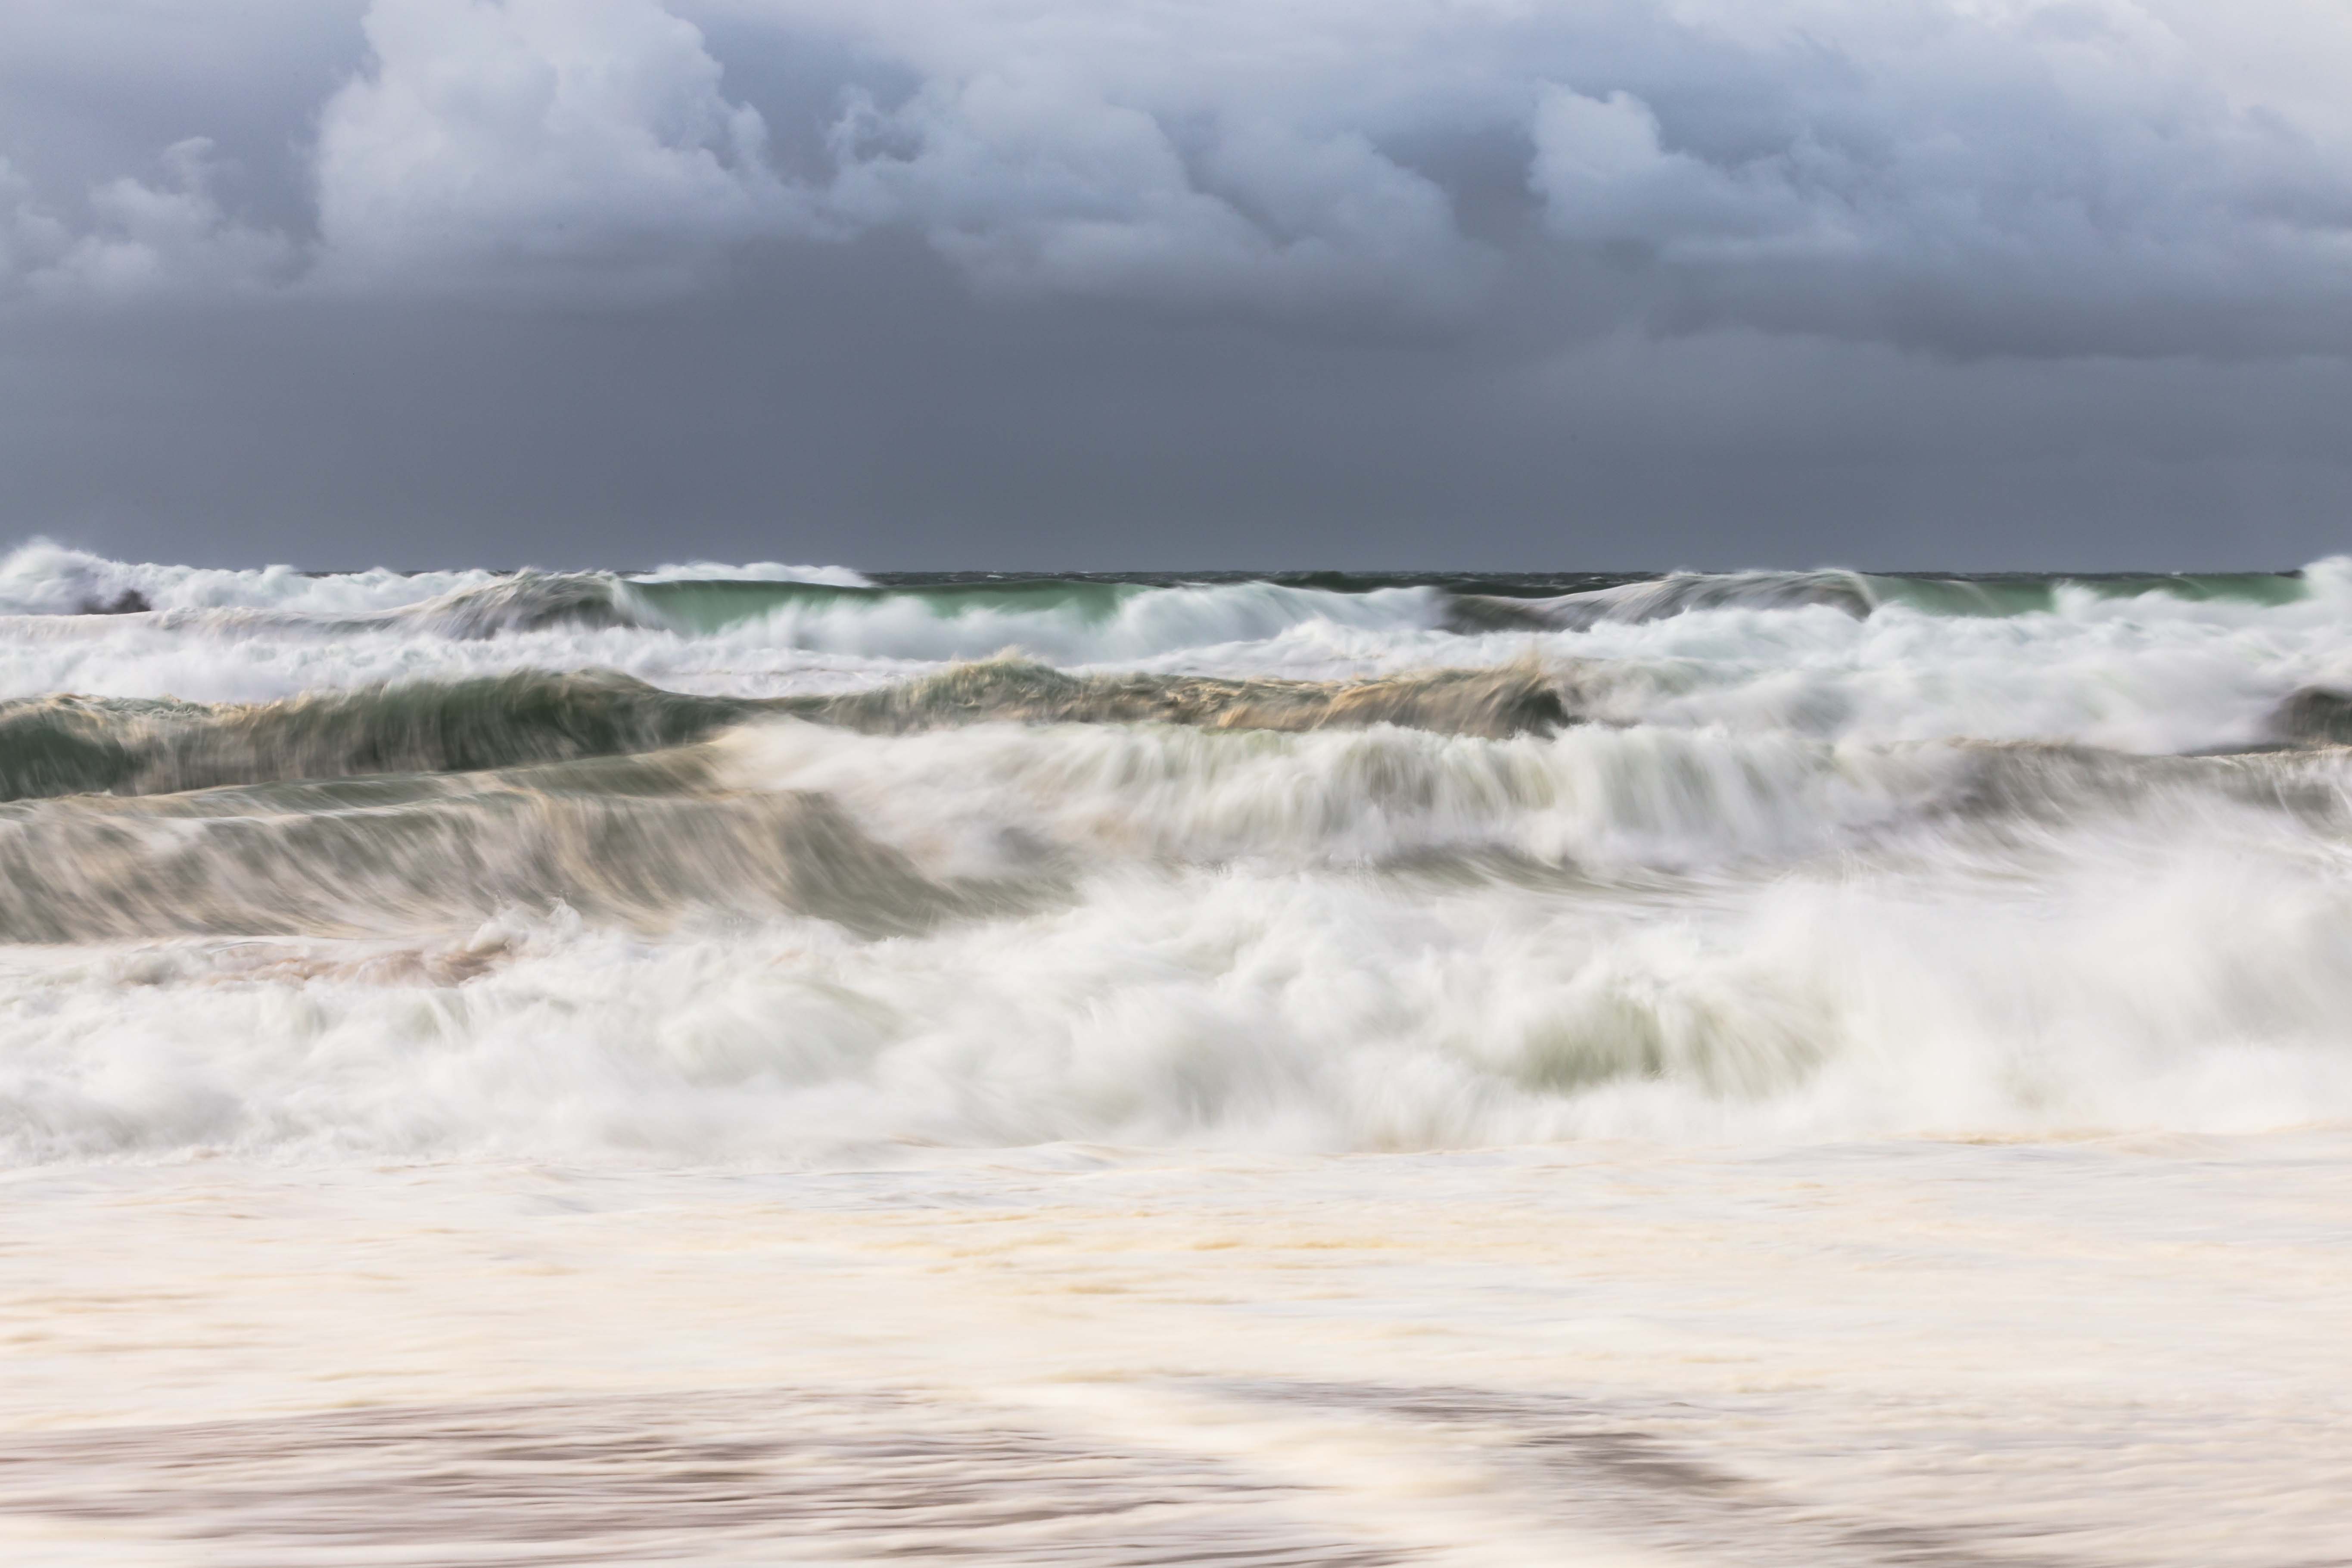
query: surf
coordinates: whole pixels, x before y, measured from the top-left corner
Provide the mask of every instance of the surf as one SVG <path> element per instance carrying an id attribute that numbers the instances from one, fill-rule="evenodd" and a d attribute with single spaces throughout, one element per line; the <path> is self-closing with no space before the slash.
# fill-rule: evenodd
<path id="1" fill-rule="evenodd" d="M 0 560 L 0 1161 L 406 1158 L 835 1166 L 1040 1142 L 1339 1152 L 1626 1138 L 1687 1143 L 2271 1128 L 2352 1118 L 2345 847 L 2352 829 L 2352 564 L 2241 575 L 1990 578 L 1847 573 L 893 574 L 784 565 L 313 574 L 121 563 L 37 544 Z"/>

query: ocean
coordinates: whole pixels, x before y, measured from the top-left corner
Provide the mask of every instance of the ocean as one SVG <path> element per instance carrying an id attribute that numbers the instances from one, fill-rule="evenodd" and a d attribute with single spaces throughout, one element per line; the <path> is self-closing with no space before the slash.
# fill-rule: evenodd
<path id="1" fill-rule="evenodd" d="M 0 559 L 0 1542 L 21 1563 L 379 1564 L 947 1561 L 983 1563 L 1931 1565 L 1935 1568 L 2301 1568 L 2344 1558 L 2352 1445 L 2352 560 L 2236 574 L 889 574 L 777 563 L 578 572 L 226 570 L 114 561 L 39 542 Z"/>

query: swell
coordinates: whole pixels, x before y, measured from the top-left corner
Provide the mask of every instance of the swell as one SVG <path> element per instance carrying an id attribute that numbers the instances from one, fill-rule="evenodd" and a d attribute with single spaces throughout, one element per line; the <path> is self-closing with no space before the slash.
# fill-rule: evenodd
<path id="1" fill-rule="evenodd" d="M 656 751 L 686 744 L 754 717 L 784 715 L 867 732 L 898 733 L 976 722 L 1064 723 L 1154 722 L 1210 728 L 1298 731 L 1385 723 L 1487 738 L 1549 731 L 1575 721 L 1560 687 L 1538 668 L 1431 671 L 1370 681 L 1326 683 L 1135 675 L 1076 676 L 1022 660 L 997 660 L 955 668 L 912 682 L 845 695 L 772 699 L 707 697 L 665 690 L 614 672 L 534 673 L 312 693 L 265 704 L 213 706 L 155 700 L 49 697 L 0 702 L 0 800 L 100 792 L 132 796 L 268 782 L 480 770 Z"/>
<path id="2" fill-rule="evenodd" d="M 379 567 L 349 572 L 305 572 L 282 564 L 250 570 L 118 561 L 35 538 L 0 556 L 0 616 L 60 616 L 230 610 L 262 611 L 323 618 L 394 610 L 457 598 L 478 590 L 522 589 L 526 596 L 539 584 L 552 584 L 559 594 L 583 581 L 660 584 L 671 583 L 863 584 L 868 580 L 845 568 L 762 563 L 740 566 L 705 562 L 641 573 L 516 571 L 503 572 L 476 568 L 404 572 Z"/>
<path id="3" fill-rule="evenodd" d="M 300 785 L 150 799 L 28 803 L 0 810 L 0 927 L 22 938 L 334 934 L 43 953 L 0 950 L 0 1157 L 14 1161 L 198 1150 L 864 1162 L 911 1145 L 1006 1146 L 1052 1142 L 1368 1150 L 1629 1136 L 1678 1141 L 2133 1128 L 2246 1131 L 2352 1115 L 2352 903 L 2337 851 L 2271 812 L 2231 812 L 2283 787 L 2342 795 L 2343 753 L 2153 760 L 1990 746 L 1919 757 L 1594 730 L 1494 742 L 1396 730 L 1298 734 L 989 729 L 878 738 L 787 722 L 682 752 L 483 775 Z M 1747 878 L 1542 887 L 1339 868 L 1300 876 L 1286 842 L 1347 850 L 1327 807 L 1349 797 L 1389 838 L 1509 846 L 1568 864 L 1677 810 L 1759 848 L 1775 801 L 1793 822 L 1844 825 L 1824 862 Z M 1027 868 L 958 875 L 901 816 L 928 791 Z M 746 788 L 751 739 L 810 743 L 831 787 Z M 1034 780 L 1006 775 L 1004 752 L 1084 749 L 1109 764 Z M 1192 822 L 1131 764 L 1152 744 L 1194 801 Z M 1871 855 L 1874 835 L 1926 825 L 1930 855 Z M 1877 770 L 1893 814 L 1853 803 Z M 1094 819 L 1072 812 L 1073 779 L 1092 781 Z M 1241 769 L 1231 813 L 1210 799 Z M 604 921 L 672 931 L 648 942 Z M 839 763 L 870 763 L 878 794 Z"/>
<path id="4" fill-rule="evenodd" d="M 782 719 L 662 752 L 488 771 L 257 784 L 130 798 L 89 795 L 0 805 L 0 941 L 45 943 L 194 935 L 390 935 L 464 928 L 508 909 L 569 909 L 597 922 L 651 932 L 807 915 L 868 937 L 1026 913 L 1063 901 L 1090 879 L 1239 867 L 1604 897 L 1635 889 L 1702 905 L 1723 890 L 1818 863 L 1848 873 L 1905 868 L 2014 882 L 2074 840 L 2161 846 L 2238 820 L 2255 832 L 2339 838 L 2352 826 L 2345 752 L 2142 759 L 2072 748 L 1955 744 L 1869 747 L 1652 730 L 1580 730 L 1496 741 L 1392 728 L 1293 733 L 1159 726 L 980 727 L 877 736 Z"/>
<path id="5" fill-rule="evenodd" d="M 1132 674 L 1075 675 L 1026 660 L 999 659 L 967 664 L 911 682 L 840 697 L 786 700 L 779 709 L 819 721 L 874 732 L 904 732 L 958 723 L 1008 721 L 1033 723 L 1166 723 L 1202 728 L 1296 731 L 1391 724 L 1441 733 L 1491 738 L 1550 731 L 1580 721 L 1558 678 L 1532 663 L 1496 669 L 1438 669 L 1349 683 Z"/>
<path id="6" fill-rule="evenodd" d="M 1050 867 L 992 881 L 923 875 L 904 854 L 873 839 L 823 795 L 797 790 L 715 793 L 707 788 L 708 759 L 689 751 L 456 777 L 275 785 L 113 802 L 79 800 L 16 805 L 0 822 L 0 941 L 47 943 L 177 936 L 366 935 L 450 931 L 510 909 L 567 909 L 597 921 L 645 931 L 810 915 L 868 938 L 922 931 L 947 919 L 1018 912 L 1051 897 L 1058 884 Z"/>
<path id="7" fill-rule="evenodd" d="M 2021 574 L 1867 574 L 1849 571 L 1631 574 L 1270 573 L 1080 574 L 896 574 L 872 580 L 843 568 L 697 565 L 639 573 L 550 571 L 305 574 L 280 567 L 242 572 L 120 563 L 36 542 L 0 559 L 0 615 L 27 618 L 137 620 L 168 633 L 229 637 L 262 635 L 334 637 L 374 630 L 471 641 L 561 628 L 740 638 L 768 645 L 856 655 L 929 658 L 981 658 L 1008 647 L 1070 663 L 1127 658 L 1266 639 L 1311 624 L 1373 630 L 1574 631 L 1709 611 L 1792 612 L 1825 607 L 1863 618 L 1892 605 L 1937 616 L 2006 616 L 2057 610 L 2075 600 L 2131 599 L 2285 605 L 2345 575 L 2337 562 L 2299 573 Z"/>
<path id="8" fill-rule="evenodd" d="M 422 681 L 351 691 L 314 693 L 265 704 L 209 706 L 169 701 L 49 697 L 0 703 L 0 799 L 89 793 L 150 795 L 265 782 L 481 769 L 656 750 L 689 742 L 756 710 L 755 702 L 667 692 L 620 675 L 528 673 L 448 682 Z"/>
<path id="9" fill-rule="evenodd" d="M 159 629 L 182 634 L 239 636 L 272 631 L 325 637 L 386 631 L 470 641 L 550 629 L 662 629 L 665 623 L 635 600 L 624 582 L 605 573 L 554 574 L 528 572 L 457 589 L 415 603 L 377 610 L 330 614 L 306 608 L 238 606 L 162 611 L 153 617 Z"/>
<path id="10" fill-rule="evenodd" d="M 1009 648 L 1068 661 L 1135 657 L 1269 638 L 1314 623 L 1381 630 L 1433 626 L 1444 619 L 1436 589 L 1370 588 L 1356 593 L 1253 579 L 1215 583 L 1059 579 L 892 585 L 803 578 L 638 576 L 603 572 L 353 575 L 349 581 L 278 573 L 205 593 L 142 589 L 137 575 L 98 574 L 72 588 L 11 593 L 0 568 L 0 608 L 18 638 L 105 636 L 126 623 L 173 637 L 232 640 L 264 636 L 319 639 L 373 634 L 474 641 L 556 630 L 630 631 L 690 639 L 718 636 L 759 646 L 880 657 L 931 658 L 982 658 Z"/>
<path id="11" fill-rule="evenodd" d="M 2071 595 L 2117 601 L 2152 595 L 2181 603 L 2221 601 L 2266 607 L 2294 603 L 2307 593 L 2303 573 L 2042 574 L 2009 574 L 1975 575 L 1876 574 L 1838 570 L 1809 572 L 1675 573 L 1553 595 L 1463 592 L 1451 598 L 1449 619 L 1458 630 L 1583 630 L 1605 624 L 1639 624 L 1707 610 L 1790 611 L 1826 606 L 1860 619 L 1890 605 L 1934 616 L 1998 617 L 2053 612 Z"/>
<path id="12" fill-rule="evenodd" d="M 1169 648 L 1265 636 L 1313 617 L 1368 625 L 1433 623 L 1461 633 L 1518 629 L 1580 630 L 1604 624 L 1637 624 L 1708 610 L 1795 611 L 1823 605 L 1860 618 L 1894 605 L 1928 615 L 2001 617 L 2054 611 L 2069 595 L 2095 599 L 2158 598 L 2188 604 L 2219 600 L 2260 606 L 2294 603 L 2307 593 L 2302 574 L 1935 576 L 1821 572 L 1671 573 L 1546 594 L 1542 578 L 1385 579 L 1309 573 L 1224 580 L 1063 578 L 931 582 L 911 576 L 875 583 L 669 578 L 644 582 L 611 574 L 525 572 L 387 610 L 347 617 L 294 617 L 322 630 L 398 625 L 462 640 L 562 626 L 668 630 L 697 637 L 759 625 L 800 646 L 884 648 L 898 639 L 913 653 L 934 652 L 942 641 L 969 649 L 971 635 L 1084 647 L 1090 637 L 1110 652 L 1139 642 Z M 288 620 L 287 611 L 179 613 L 181 625 Z M 135 588 L 91 611 L 112 615 L 150 607 Z"/>
<path id="13" fill-rule="evenodd" d="M 960 665 L 918 679 L 841 694 L 774 698 L 709 696 L 663 689 L 614 671 L 536 672 L 318 691 L 267 703 L 207 705 L 157 700 L 58 696 L 0 701 L 0 801 L 82 794 L 142 795 L 277 782 L 473 771 L 657 752 L 705 740 L 730 727 L 765 718 L 791 718 L 871 735 L 904 735 L 977 724 L 1166 725 L 1195 730 L 1296 733 L 1392 726 L 1438 735 L 1492 740 L 1546 735 L 1597 719 L 1619 726 L 1638 716 L 1610 698 L 1607 667 L 1553 668 L 1529 661 L 1493 668 L 1423 670 L 1364 680 L 1327 682 L 1138 673 L 1075 674 L 1025 660 L 1006 658 Z M 2352 743 L 2352 694 L 2318 687 L 2299 689 L 2255 724 L 2252 751 Z M 2108 754 L 2029 744 L 2001 748 L 2016 757 Z"/>
<path id="14" fill-rule="evenodd" d="M 2199 837 L 2226 817 L 2324 843 L 2352 830 L 2352 760 L 2341 750 L 2148 758 L 2073 746 L 1943 742 L 1874 745 L 1647 727 L 1586 727 L 1497 742 L 1394 728 L 1298 734 L 1218 732 L 1176 727 L 944 730 L 880 741 L 812 725 L 748 725 L 715 745 L 730 788 L 824 791 L 892 842 L 926 845 L 961 866 L 989 866 L 1002 845 L 1047 849 L 1076 866 L 1253 864 L 1318 869 L 1396 870 L 1462 880 L 1672 879 L 1685 897 L 1719 879 L 1773 874 L 1822 858 L 1984 868 L 2006 878 L 2042 859 L 2050 845 L 2080 834 Z"/>

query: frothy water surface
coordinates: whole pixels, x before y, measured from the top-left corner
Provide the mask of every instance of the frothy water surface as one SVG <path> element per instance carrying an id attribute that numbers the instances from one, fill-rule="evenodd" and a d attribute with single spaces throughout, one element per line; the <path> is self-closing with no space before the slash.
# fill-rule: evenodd
<path id="1" fill-rule="evenodd" d="M 825 1163 L 906 1148 L 1056 1142 L 1329 1151 L 1468 1147 L 1612 1135 L 1677 1140 L 2286 1127 L 2352 1116 L 2345 761 L 2327 694 L 2352 668 L 2352 568 L 2331 561 L 2284 577 L 1971 581 L 1819 573 L 1643 579 L 875 580 L 814 567 L 337 576 L 128 565 L 32 545 L 0 564 L 0 921 L 12 1047 L 0 1068 L 0 1149 L 17 1163 L 93 1156 L 449 1154 Z"/>
<path id="2" fill-rule="evenodd" d="M 889 578 L 816 566 L 315 574 L 116 563 L 37 543 L 0 565 L 0 1305 L 22 1350 L 0 1461 L 0 1538 L 26 1563 L 837 1562 L 942 1555 L 999 1563 L 2279 1564 L 2323 1560 L 2345 1451 L 2340 1310 L 2352 1214 L 2352 562 L 2215 577 L 1972 578 L 1843 574 Z"/>

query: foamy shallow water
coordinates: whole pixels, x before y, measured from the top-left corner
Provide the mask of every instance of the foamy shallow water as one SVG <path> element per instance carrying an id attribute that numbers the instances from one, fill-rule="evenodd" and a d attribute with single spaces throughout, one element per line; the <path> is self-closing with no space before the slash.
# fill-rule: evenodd
<path id="1" fill-rule="evenodd" d="M 2352 1281 L 2352 1150 L 2339 1135 L 2250 1140 L 1864 1144 L 1675 1152 L 1622 1146 L 1343 1159 L 1175 1158 L 1070 1146 L 889 1172 L 793 1175 L 625 1173 L 543 1166 L 78 1168 L 15 1176 L 0 1215 L 0 1287 L 12 1342 L 0 1461 L 0 1537 L 22 1562 L 338 1563 L 960 1561 L 1072 1563 L 2286 1564 L 2339 1552 L 2352 1425 L 2341 1303 Z"/>

